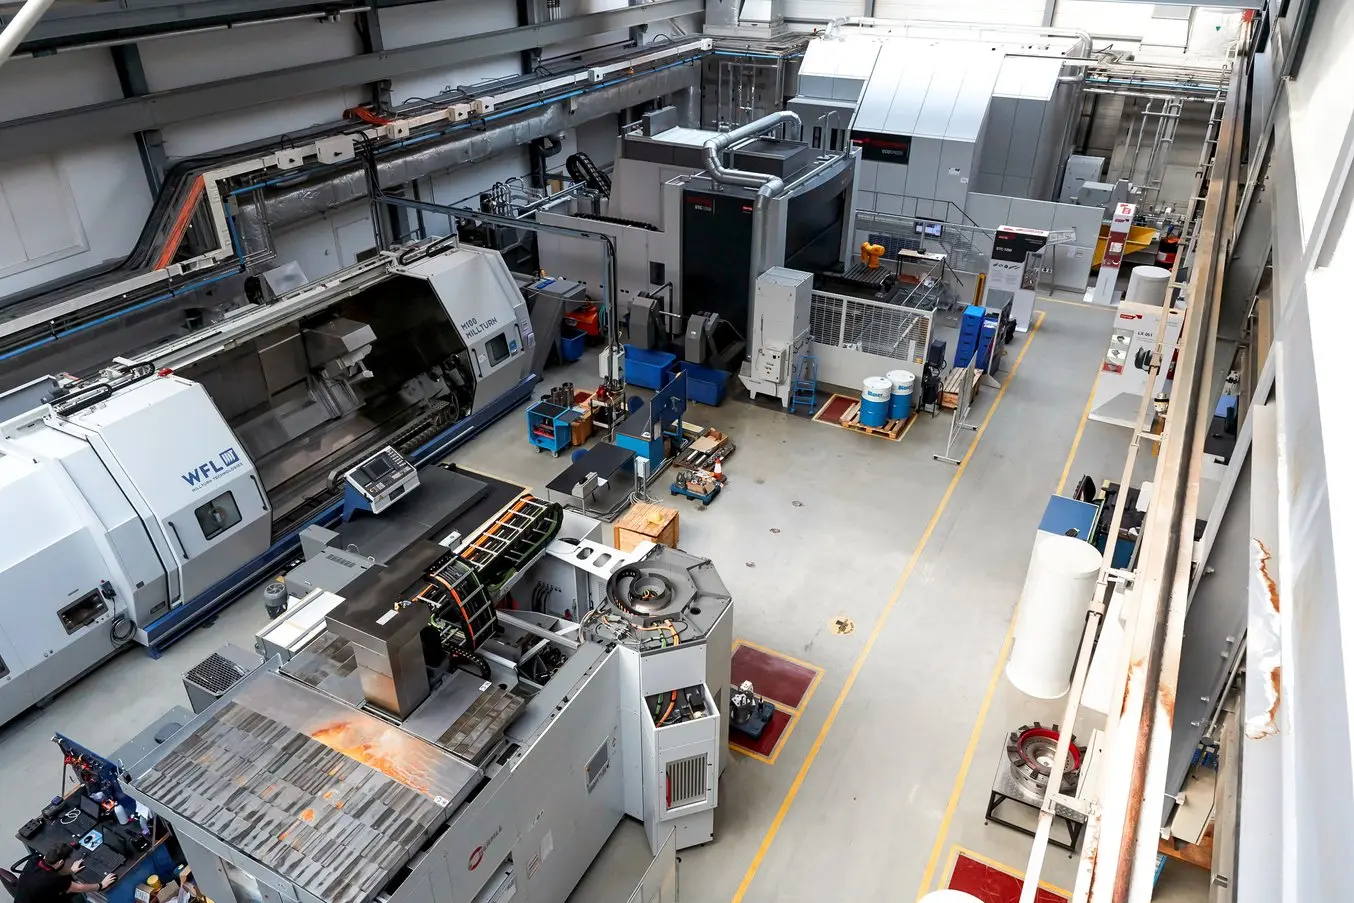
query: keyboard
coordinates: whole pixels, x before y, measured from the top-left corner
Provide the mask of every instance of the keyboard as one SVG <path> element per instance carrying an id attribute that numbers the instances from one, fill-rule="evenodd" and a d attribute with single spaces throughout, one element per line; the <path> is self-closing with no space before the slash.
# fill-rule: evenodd
<path id="1" fill-rule="evenodd" d="M 97 875 L 100 880 L 103 876 L 113 873 L 125 863 L 126 857 L 113 851 L 105 844 L 84 856 L 84 872 L 89 872 L 93 876 Z"/>

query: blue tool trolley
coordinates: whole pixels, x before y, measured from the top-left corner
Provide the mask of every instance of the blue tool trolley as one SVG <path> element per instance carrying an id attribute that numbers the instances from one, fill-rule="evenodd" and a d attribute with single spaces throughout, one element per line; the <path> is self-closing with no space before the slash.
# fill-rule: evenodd
<path id="1" fill-rule="evenodd" d="M 552 455 L 557 457 L 560 452 L 570 446 L 572 438 L 571 423 L 581 415 L 573 408 L 565 408 L 547 401 L 541 401 L 531 406 L 526 413 L 529 441 L 540 451 L 550 451 Z"/>

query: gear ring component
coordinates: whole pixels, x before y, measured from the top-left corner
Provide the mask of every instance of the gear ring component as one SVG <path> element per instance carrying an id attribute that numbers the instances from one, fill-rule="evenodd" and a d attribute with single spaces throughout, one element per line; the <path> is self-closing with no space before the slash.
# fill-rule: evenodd
<path id="1" fill-rule="evenodd" d="M 610 579 L 608 588 L 612 601 L 624 611 L 647 623 L 674 605 L 675 597 L 673 583 L 662 575 L 634 565 L 626 565 L 616 571 Z"/>
<path id="2" fill-rule="evenodd" d="M 1022 787 L 1042 796 L 1047 788 L 1060 734 L 1059 725 L 1048 727 L 1037 722 L 1023 726 L 1009 735 L 1006 748 L 1012 778 Z M 1078 746 L 1074 735 L 1072 736 L 1059 788 L 1060 792 L 1070 795 L 1075 793 L 1082 763 L 1084 748 Z"/>

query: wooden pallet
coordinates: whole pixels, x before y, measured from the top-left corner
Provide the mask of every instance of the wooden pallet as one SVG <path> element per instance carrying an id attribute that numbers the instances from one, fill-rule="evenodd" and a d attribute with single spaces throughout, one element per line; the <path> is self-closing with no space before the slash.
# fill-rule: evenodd
<path id="1" fill-rule="evenodd" d="M 940 405 L 942 409 L 951 410 L 957 408 L 964 375 L 967 371 L 966 369 L 953 369 L 941 385 Z M 973 373 L 973 380 L 970 397 L 970 403 L 978 393 L 982 372 L 974 368 Z"/>
<path id="2" fill-rule="evenodd" d="M 851 406 L 839 420 L 839 425 L 844 428 L 865 434 L 876 436 L 894 441 L 898 441 L 912 418 L 888 420 L 884 427 L 870 427 L 859 422 L 859 402 Z"/>

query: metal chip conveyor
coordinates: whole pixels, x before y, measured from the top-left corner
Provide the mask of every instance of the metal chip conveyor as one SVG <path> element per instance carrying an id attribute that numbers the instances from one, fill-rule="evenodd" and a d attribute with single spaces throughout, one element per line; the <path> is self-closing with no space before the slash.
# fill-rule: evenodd
<path id="1" fill-rule="evenodd" d="M 232 697 L 222 701 L 135 780 L 135 788 L 164 807 L 175 824 L 192 823 L 325 901 L 361 903 L 374 897 L 466 797 L 480 777 L 478 770 L 432 745 L 366 713 L 350 708 L 267 670 L 259 670 L 241 683 Z"/>

